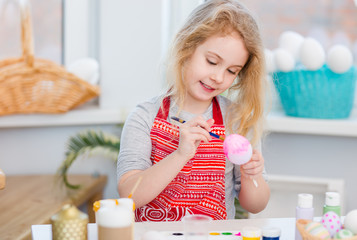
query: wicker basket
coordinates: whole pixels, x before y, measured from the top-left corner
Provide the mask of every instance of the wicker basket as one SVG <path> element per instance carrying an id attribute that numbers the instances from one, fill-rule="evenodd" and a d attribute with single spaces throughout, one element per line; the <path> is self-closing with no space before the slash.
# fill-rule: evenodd
<path id="1" fill-rule="evenodd" d="M 99 95 L 99 86 L 94 86 L 74 75 L 66 71 L 64 67 L 60 66 L 53 62 L 43 59 L 35 59 L 33 52 L 31 17 L 28 4 L 21 8 L 22 51 L 23 51 L 22 57 L 2 60 L 0 64 L 0 115 L 5 115 L 19 113 L 63 113 Z"/>
<path id="2" fill-rule="evenodd" d="M 310 224 L 311 220 L 298 219 L 296 223 L 296 226 L 301 235 L 303 240 L 321 240 L 321 238 L 314 236 L 310 235 L 305 229 L 305 227 L 309 222 Z M 350 238 L 345 238 L 345 240 L 357 240 L 357 235 L 354 236 Z M 327 240 L 333 240 L 331 238 Z"/>
<path id="3" fill-rule="evenodd" d="M 316 71 L 302 70 L 296 70 L 289 72 L 278 72 L 274 74 L 274 84 L 276 88 L 286 115 L 290 116 L 307 118 L 330 119 L 337 119 L 348 118 L 351 112 L 353 106 L 355 90 L 355 84 L 357 76 L 357 72 L 355 66 L 345 73 L 339 74 L 332 72 L 326 65 Z"/>

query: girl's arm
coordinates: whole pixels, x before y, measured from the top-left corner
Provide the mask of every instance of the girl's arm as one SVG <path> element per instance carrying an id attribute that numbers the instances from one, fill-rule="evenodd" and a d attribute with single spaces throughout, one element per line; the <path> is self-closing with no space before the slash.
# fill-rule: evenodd
<path id="1" fill-rule="evenodd" d="M 179 145 L 176 151 L 175 151 L 163 159 L 159 162 L 144 170 L 131 170 L 122 175 L 118 182 L 118 192 L 121 197 L 127 197 L 140 177 L 142 177 L 142 180 L 132 197 L 137 208 L 145 205 L 150 202 L 165 189 L 165 188 L 177 175 L 184 166 L 188 160 L 192 158 L 195 154 L 198 146 L 202 141 L 207 142 L 211 140 L 211 136 L 209 135 L 210 127 L 214 124 L 212 119 L 205 121 L 200 115 L 180 126 L 180 134 Z M 151 145 L 151 142 L 146 143 Z"/>
<path id="2" fill-rule="evenodd" d="M 132 197 L 135 203 L 136 208 L 143 206 L 150 202 L 165 189 L 165 188 L 175 177 L 183 167 L 187 161 L 184 156 L 180 156 L 178 152 L 176 151 L 171 154 L 157 163 L 145 170 L 133 170 L 128 172 L 123 175 L 119 181 L 118 186 L 118 191 L 120 196 L 123 197 L 129 196 L 132 189 L 140 177 L 143 177 L 138 187 L 135 191 Z"/>
<path id="3" fill-rule="evenodd" d="M 242 207 L 249 212 L 253 213 L 257 213 L 263 210 L 266 206 L 269 200 L 270 196 L 270 190 L 269 186 L 265 180 L 262 175 L 264 168 L 264 159 L 259 151 L 253 150 L 252 158 L 249 162 L 245 164 L 240 166 L 241 176 L 241 187 L 239 195 L 239 201 Z M 253 179 L 257 180 L 258 187 L 255 186 L 252 180 Z"/>

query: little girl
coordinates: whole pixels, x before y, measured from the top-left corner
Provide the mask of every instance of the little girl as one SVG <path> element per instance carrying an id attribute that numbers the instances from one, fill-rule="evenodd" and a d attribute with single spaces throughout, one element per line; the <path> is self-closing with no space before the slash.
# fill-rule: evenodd
<path id="1" fill-rule="evenodd" d="M 270 193 L 264 168 L 264 159 L 259 151 L 263 117 L 265 69 L 263 46 L 257 24 L 246 8 L 235 0 L 211 0 L 196 8 L 176 36 L 173 45 L 167 79 L 169 83 L 167 94 L 157 97 L 138 105 L 126 120 L 121 138 L 121 145 L 117 167 L 119 196 L 127 197 L 140 177 L 142 180 L 132 197 L 136 205 L 135 215 L 136 221 L 177 221 L 187 214 L 203 214 L 215 219 L 233 219 L 235 215 L 234 198 L 238 198 L 241 206 L 251 213 L 258 213 L 264 209 L 269 199 Z M 247 137 L 255 148 L 251 160 L 242 166 L 234 165 L 225 158 L 222 140 L 210 137 L 210 131 L 219 135 L 238 133 Z M 220 95 L 228 89 L 233 93 L 232 101 Z M 170 119 L 174 116 L 186 121 L 181 124 Z M 258 187 L 254 185 L 252 179 L 256 180 Z"/>

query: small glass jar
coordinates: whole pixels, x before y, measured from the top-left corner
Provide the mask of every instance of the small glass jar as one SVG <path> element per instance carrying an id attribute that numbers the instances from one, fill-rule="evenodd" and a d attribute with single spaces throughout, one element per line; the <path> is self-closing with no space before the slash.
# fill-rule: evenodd
<path id="1" fill-rule="evenodd" d="M 280 238 L 281 233 L 281 229 L 276 227 L 272 227 L 270 228 L 264 228 L 262 232 L 263 240 L 279 240 Z"/>
<path id="2" fill-rule="evenodd" d="M 254 227 L 244 227 L 242 230 L 242 239 L 245 240 L 260 240 L 262 235 L 262 232 L 260 228 Z"/>

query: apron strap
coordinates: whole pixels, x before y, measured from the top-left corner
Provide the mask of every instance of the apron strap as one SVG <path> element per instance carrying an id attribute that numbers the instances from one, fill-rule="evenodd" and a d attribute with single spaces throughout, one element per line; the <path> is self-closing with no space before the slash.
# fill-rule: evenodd
<path id="1" fill-rule="evenodd" d="M 220 106 L 219 105 L 218 101 L 216 97 L 214 97 L 213 100 L 213 119 L 215 120 L 215 124 L 219 125 L 223 125 L 223 119 Z"/>
<path id="2" fill-rule="evenodd" d="M 170 97 L 168 96 L 164 98 L 162 102 L 162 106 L 161 104 L 160 107 L 156 117 L 159 118 L 166 120 L 167 120 L 169 112 L 170 106 Z"/>

